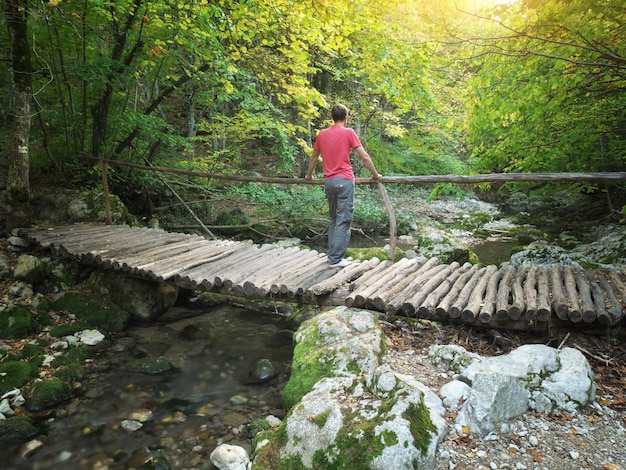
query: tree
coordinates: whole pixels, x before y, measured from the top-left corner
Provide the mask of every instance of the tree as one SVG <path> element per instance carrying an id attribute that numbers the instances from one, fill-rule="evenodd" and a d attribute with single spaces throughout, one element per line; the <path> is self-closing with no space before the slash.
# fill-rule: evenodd
<path id="1" fill-rule="evenodd" d="M 3 0 L 2 4 L 6 21 L 11 52 L 11 65 L 13 76 L 13 122 L 11 128 L 11 144 L 8 169 L 6 205 L 6 229 L 10 230 L 17 227 L 28 225 L 30 208 L 29 155 L 29 142 L 31 121 L 32 77 L 30 48 L 28 40 L 27 21 L 27 0 Z"/>

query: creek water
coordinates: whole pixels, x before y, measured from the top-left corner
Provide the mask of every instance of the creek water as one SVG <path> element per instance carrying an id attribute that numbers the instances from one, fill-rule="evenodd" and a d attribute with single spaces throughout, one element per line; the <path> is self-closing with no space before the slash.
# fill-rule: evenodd
<path id="1" fill-rule="evenodd" d="M 0 461 L 6 469 L 167 468 L 213 468 L 209 461 L 210 452 L 220 443 L 227 442 L 249 448 L 250 436 L 248 426 L 256 420 L 272 414 L 282 418 L 281 391 L 293 351 L 292 334 L 285 316 L 261 313 L 231 306 L 220 306 L 206 310 L 175 308 L 160 320 L 148 325 L 132 325 L 121 334 L 113 336 L 90 363 L 74 399 L 53 410 L 40 414 L 41 435 L 35 437 L 43 443 L 38 451 L 26 459 L 22 442 L 4 442 L 0 448 Z M 155 376 L 129 371 L 129 364 L 144 355 L 165 358 L 172 366 L 170 370 Z M 260 359 L 270 360 L 276 370 L 276 377 L 262 383 L 249 375 L 250 367 Z"/>

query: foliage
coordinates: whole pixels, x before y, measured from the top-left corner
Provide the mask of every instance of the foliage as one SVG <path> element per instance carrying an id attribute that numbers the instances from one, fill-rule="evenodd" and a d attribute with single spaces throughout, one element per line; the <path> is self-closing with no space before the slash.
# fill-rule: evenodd
<path id="1" fill-rule="evenodd" d="M 476 171 L 548 172 L 567 171 L 623 171 L 625 166 L 626 126 L 625 96 L 626 76 L 623 65 L 625 11 L 616 0 L 609 0 L 596 4 L 583 0 L 567 2 L 553 0 L 546 2 L 518 2 L 482 21 L 497 39 L 482 42 L 488 54 L 481 55 L 475 62 L 477 72 L 471 82 L 471 113 L 468 123 L 468 142 L 472 150 L 472 163 Z"/>

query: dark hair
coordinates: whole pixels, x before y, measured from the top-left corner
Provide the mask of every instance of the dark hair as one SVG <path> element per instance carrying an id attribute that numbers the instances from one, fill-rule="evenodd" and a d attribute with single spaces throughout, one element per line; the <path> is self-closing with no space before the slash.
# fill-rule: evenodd
<path id="1" fill-rule="evenodd" d="M 348 116 L 349 112 L 348 108 L 344 105 L 342 104 L 338 104 L 332 107 L 331 116 L 334 122 L 338 122 L 342 121 Z"/>

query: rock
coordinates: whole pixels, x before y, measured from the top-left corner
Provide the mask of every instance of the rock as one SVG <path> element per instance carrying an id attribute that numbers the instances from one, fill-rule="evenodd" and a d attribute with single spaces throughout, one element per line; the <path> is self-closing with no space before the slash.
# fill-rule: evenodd
<path id="1" fill-rule="evenodd" d="M 128 369 L 132 372 L 137 372 L 149 375 L 158 375 L 168 371 L 171 369 L 171 365 L 165 358 L 161 357 L 144 357 L 146 358 L 141 358 L 134 361 L 129 364 Z"/>
<path id="2" fill-rule="evenodd" d="M 27 397 L 26 406 L 29 411 L 35 412 L 56 406 L 70 398 L 70 386 L 58 379 L 54 378 L 34 382 L 27 393 Z"/>
<path id="3" fill-rule="evenodd" d="M 105 337 L 102 333 L 97 330 L 89 329 L 90 330 L 85 330 L 78 332 L 75 334 L 79 339 L 81 343 L 91 346 L 96 345 L 105 339 Z"/>
<path id="4" fill-rule="evenodd" d="M 125 430 L 130 432 L 134 432 L 142 428 L 143 424 L 137 420 L 127 419 L 128 420 L 123 420 L 120 424 L 121 428 Z"/>
<path id="5" fill-rule="evenodd" d="M 44 220 L 51 224 L 83 222 L 106 222 L 106 211 L 103 192 L 97 189 L 89 191 L 80 191 L 71 189 L 57 188 L 50 192 L 34 199 L 31 203 L 33 210 L 33 219 L 38 220 Z M 116 194 L 110 194 L 111 219 L 114 224 L 138 224 L 137 220 L 130 213 Z"/>
<path id="6" fill-rule="evenodd" d="M 461 380 L 469 384 L 471 388 L 470 395 L 461 408 L 457 420 L 457 424 L 468 427 L 471 432 L 480 436 L 485 436 L 493 430 L 497 423 L 523 414 L 530 410 L 541 412 L 574 412 L 594 401 L 596 389 L 591 368 L 581 351 L 571 348 L 556 349 L 542 345 L 524 345 L 505 355 L 485 358 L 468 354 L 458 345 L 431 347 L 430 358 L 438 365 L 447 364 L 451 370 L 458 372 Z"/>
<path id="7" fill-rule="evenodd" d="M 175 303 L 178 297 L 178 286 L 165 282 L 155 282 L 122 275 L 118 272 L 96 271 L 89 279 L 88 286 L 99 295 L 106 298 L 125 311 L 137 318 L 149 321 L 157 319 L 168 311 Z"/>
<path id="8" fill-rule="evenodd" d="M 378 469 L 433 468 L 436 448 L 446 432 L 441 399 L 414 378 L 395 373 L 388 365 L 382 362 L 384 338 L 373 312 L 337 307 L 304 322 L 295 335 L 296 343 L 291 377 L 284 391 L 284 402 L 292 404 L 280 432 L 266 431 L 260 434 L 254 457 L 254 468 L 260 470 L 276 468 L 283 465 L 301 468 L 363 468 Z"/>
<path id="9" fill-rule="evenodd" d="M 5 280 L 9 278 L 10 274 L 10 263 L 9 259 L 5 254 L 1 253 L 0 254 L 0 280 Z"/>
<path id="10" fill-rule="evenodd" d="M 455 412 L 459 410 L 469 397 L 471 392 L 470 386 L 466 383 L 459 380 L 454 380 L 442 386 L 439 392 L 439 394 L 443 400 L 444 407 L 449 410 Z"/>
<path id="11" fill-rule="evenodd" d="M 261 359 L 256 362 L 248 369 L 244 382 L 248 384 L 261 384 L 266 382 L 272 379 L 277 376 L 277 372 L 271 361 L 267 359 Z"/>
<path id="12" fill-rule="evenodd" d="M 241 447 L 228 444 L 221 444 L 211 453 L 210 458 L 211 463 L 221 470 L 248 470 L 251 468 L 250 459 L 247 452 Z"/>
<path id="13" fill-rule="evenodd" d="M 26 254 L 23 254 L 18 257 L 16 265 L 14 269 L 13 277 L 17 280 L 20 280 L 33 285 L 37 285 L 43 282 L 45 278 L 45 265 L 42 260 L 34 256 Z"/>

